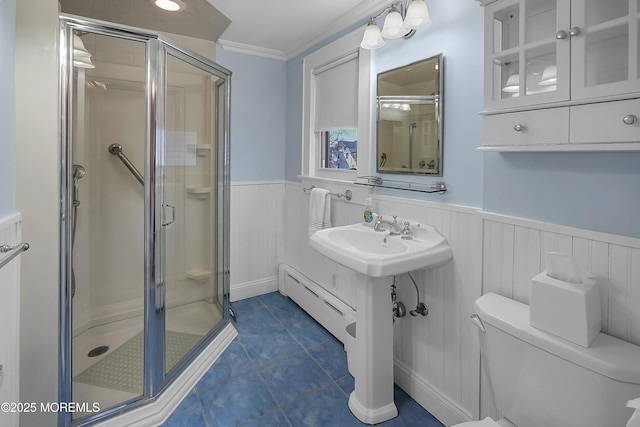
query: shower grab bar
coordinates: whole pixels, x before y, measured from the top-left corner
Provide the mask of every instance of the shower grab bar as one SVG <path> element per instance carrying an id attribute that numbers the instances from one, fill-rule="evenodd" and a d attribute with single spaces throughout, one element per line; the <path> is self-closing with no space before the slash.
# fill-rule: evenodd
<path id="1" fill-rule="evenodd" d="M 122 151 L 122 146 L 119 144 L 114 143 L 114 144 L 109 145 L 108 149 L 109 153 L 113 155 L 118 157 L 134 176 L 144 187 L 144 177 Z"/>
<path id="2" fill-rule="evenodd" d="M 0 260 L 0 268 L 4 267 L 7 264 L 14 258 L 22 252 L 27 251 L 31 245 L 25 242 L 15 246 L 5 245 L 0 246 L 0 253 L 10 253 Z"/>

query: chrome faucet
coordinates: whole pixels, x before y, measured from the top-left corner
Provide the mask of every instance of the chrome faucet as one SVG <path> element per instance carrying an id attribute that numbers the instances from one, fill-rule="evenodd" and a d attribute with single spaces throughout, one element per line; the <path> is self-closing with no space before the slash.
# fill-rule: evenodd
<path id="1" fill-rule="evenodd" d="M 393 217 L 394 218 L 393 222 L 386 220 L 384 220 L 382 216 L 378 216 L 373 228 L 375 231 L 382 232 L 386 230 L 390 231 L 390 235 L 400 235 L 400 226 L 397 222 L 395 214 Z"/>

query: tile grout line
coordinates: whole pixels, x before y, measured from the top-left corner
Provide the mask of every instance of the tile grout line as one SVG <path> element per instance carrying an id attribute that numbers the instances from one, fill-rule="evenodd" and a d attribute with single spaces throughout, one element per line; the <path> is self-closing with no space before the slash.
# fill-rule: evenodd
<path id="1" fill-rule="evenodd" d="M 289 406 L 298 401 L 311 395 L 327 388 L 332 385 L 336 386 L 338 390 L 348 398 L 349 394 L 337 383 L 337 381 L 350 375 L 349 373 L 342 377 L 335 379 L 325 368 L 308 350 L 318 347 L 336 338 L 313 318 L 312 320 L 329 333 L 329 338 L 311 346 L 305 346 L 278 316 L 271 309 L 270 305 L 266 303 L 258 296 L 258 300 L 262 303 L 267 310 L 301 347 L 303 350 L 275 360 L 268 364 L 262 366 L 262 368 L 286 359 L 303 352 L 307 354 L 311 360 L 315 363 L 330 380 L 328 383 L 312 391 L 311 391 L 288 403 L 284 407 Z M 273 394 L 271 389 L 266 381 L 260 372 L 258 372 L 261 378 L 264 382 L 279 408 L 282 412 L 289 423 L 291 423 L 284 410 Z M 296 309 L 303 311 L 303 309 L 296 305 Z M 289 298 L 284 295 L 283 298 Z M 242 345 L 244 349 L 244 344 L 240 344 Z"/>

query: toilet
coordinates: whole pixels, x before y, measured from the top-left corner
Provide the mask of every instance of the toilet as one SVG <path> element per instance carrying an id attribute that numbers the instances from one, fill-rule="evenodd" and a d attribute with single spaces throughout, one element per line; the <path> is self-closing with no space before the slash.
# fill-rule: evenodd
<path id="1" fill-rule="evenodd" d="M 624 427 L 633 414 L 633 409 L 626 407 L 628 401 L 640 397 L 640 347 L 600 332 L 588 349 L 530 326 L 529 306 L 489 292 L 476 300 L 472 320 L 479 330 L 481 356 L 497 410 L 504 418 L 497 421 L 487 418 L 483 420 L 461 423 L 453 427 Z"/>

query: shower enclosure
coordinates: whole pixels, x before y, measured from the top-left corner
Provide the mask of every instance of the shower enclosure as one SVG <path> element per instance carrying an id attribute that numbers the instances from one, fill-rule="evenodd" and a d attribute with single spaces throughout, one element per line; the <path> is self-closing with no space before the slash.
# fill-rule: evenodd
<path id="1" fill-rule="evenodd" d="M 60 21 L 62 124 L 62 167 L 60 378 L 59 401 L 77 404 L 73 411 L 59 413 L 59 426 L 88 425 L 152 402 L 187 369 L 229 323 L 228 289 L 229 207 L 229 120 L 230 72 L 201 56 L 180 47 L 157 33 L 61 14 Z"/>

